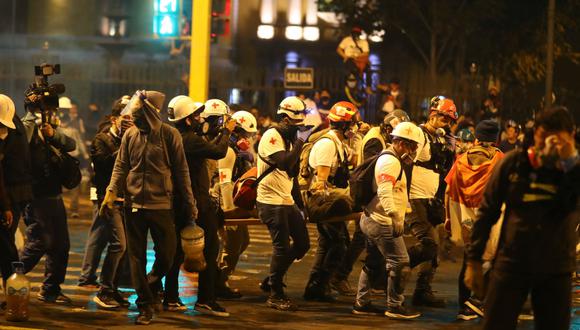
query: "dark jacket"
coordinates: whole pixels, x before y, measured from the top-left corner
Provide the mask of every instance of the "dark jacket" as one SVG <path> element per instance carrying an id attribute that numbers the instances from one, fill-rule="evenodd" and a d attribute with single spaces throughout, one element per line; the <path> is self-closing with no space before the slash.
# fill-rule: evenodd
<path id="1" fill-rule="evenodd" d="M 63 152 L 70 152 L 76 150 L 76 145 L 75 140 L 65 135 L 61 129 L 57 128 L 53 137 L 43 139 L 40 135 L 39 127 L 35 124 L 36 118 L 32 113 L 28 112 L 23 119 L 23 123 L 29 143 L 30 148 L 31 164 L 33 183 L 33 190 L 34 198 L 49 198 L 58 197 L 62 192 L 62 186 L 55 156 L 51 146 Z"/>
<path id="2" fill-rule="evenodd" d="M 126 131 L 123 137 L 108 189 L 119 195 L 123 193 L 126 207 L 140 209 L 168 210 L 173 208 L 173 201 L 175 193 L 183 197 L 186 214 L 191 215 L 190 222 L 197 218 L 196 202 L 192 195 L 191 184 L 181 136 L 176 129 L 162 122 L 158 112 L 154 109 L 144 106 L 141 111 L 145 111 L 144 116 L 150 128 L 146 131 L 141 130 L 135 125 Z"/>
<path id="3" fill-rule="evenodd" d="M 188 129 L 189 130 L 182 130 L 181 134 L 186 157 L 189 168 L 189 176 L 193 193 L 198 203 L 198 207 L 204 211 L 209 210 L 210 205 L 210 196 L 209 192 L 210 184 L 210 180 L 207 167 L 207 159 L 217 160 L 225 157 L 227 151 L 230 133 L 227 129 L 223 129 L 216 139 L 209 141 L 203 137 Z"/>
<path id="4" fill-rule="evenodd" d="M 3 156 L 2 167 L 4 172 L 9 174 L 4 176 L 4 181 L 7 192 L 7 196 L 14 207 L 17 204 L 23 204 L 33 199 L 32 182 L 31 156 L 25 128 L 19 117 L 15 114 L 13 119 L 16 129 L 9 129 L 9 133 L 5 140 L 1 142 L 1 152 Z"/>
<path id="5" fill-rule="evenodd" d="M 121 138 L 119 137 L 109 130 L 110 131 L 98 133 L 95 137 L 91 145 L 90 152 L 94 173 L 92 179 L 92 183 L 97 192 L 97 197 L 100 201 L 103 199 L 110 181 L 118 152 L 121 144 Z"/>
<path id="6" fill-rule="evenodd" d="M 530 164 L 526 152 L 510 152 L 495 169 L 487 185 L 477 219 L 473 227 L 468 257 L 472 260 L 481 260 L 492 227 L 500 217 L 502 204 L 506 204 L 505 214 L 500 236 L 494 268 L 500 271 L 537 274 L 548 274 L 569 273 L 575 270 L 577 233 L 576 228 L 580 218 L 580 208 L 578 196 L 580 195 L 580 164 L 576 164 L 574 168 L 566 173 L 558 170 L 545 168 L 533 169 Z"/>

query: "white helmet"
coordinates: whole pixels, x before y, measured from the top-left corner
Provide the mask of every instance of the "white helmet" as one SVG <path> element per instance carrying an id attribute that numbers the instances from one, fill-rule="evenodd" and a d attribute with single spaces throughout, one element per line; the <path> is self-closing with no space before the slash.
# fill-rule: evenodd
<path id="1" fill-rule="evenodd" d="M 12 100 L 7 96 L 3 94 L 0 94 L 0 123 L 9 128 L 16 129 L 14 124 L 13 119 L 15 112 L 15 106 Z"/>
<path id="2" fill-rule="evenodd" d="M 64 109 L 68 109 L 72 108 L 72 104 L 70 99 L 68 97 L 64 97 L 64 96 L 59 98 L 59 108 Z"/>
<path id="3" fill-rule="evenodd" d="M 240 127 L 249 133 L 253 133 L 257 132 L 257 122 L 255 117 L 250 113 L 246 111 L 241 110 L 236 112 L 232 115 L 232 119 L 234 119 Z"/>
<path id="4" fill-rule="evenodd" d="M 205 108 L 201 115 L 202 118 L 206 118 L 212 116 L 223 116 L 229 113 L 229 107 L 226 103 L 221 100 L 217 99 L 211 99 L 205 102 Z"/>
<path id="5" fill-rule="evenodd" d="M 287 115 L 290 119 L 304 121 L 306 114 L 306 106 L 304 102 L 299 98 L 295 96 L 286 97 L 286 98 L 282 100 L 277 111 L 277 114 L 283 114 Z"/>
<path id="6" fill-rule="evenodd" d="M 176 122 L 186 118 L 200 109 L 204 104 L 200 102 L 195 102 L 188 96 L 180 95 L 175 97 L 169 102 L 168 107 L 168 120 L 171 122 Z"/>
<path id="7" fill-rule="evenodd" d="M 392 137 L 397 137 L 412 141 L 419 143 L 423 142 L 424 139 L 422 130 L 418 126 L 411 122 L 402 122 L 397 125 L 393 130 L 391 134 Z"/>

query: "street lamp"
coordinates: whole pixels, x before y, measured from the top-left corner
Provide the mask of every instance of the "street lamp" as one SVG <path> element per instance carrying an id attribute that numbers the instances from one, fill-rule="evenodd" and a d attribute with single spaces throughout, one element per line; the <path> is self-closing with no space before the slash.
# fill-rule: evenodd
<path id="1" fill-rule="evenodd" d="M 274 27 L 271 25 L 261 25 L 259 26 L 258 27 L 257 34 L 258 38 L 263 39 L 271 39 L 273 38 L 275 33 L 274 31 Z"/>
<path id="2" fill-rule="evenodd" d="M 298 40 L 302 39 L 303 34 L 303 30 L 301 26 L 297 26 L 291 25 L 286 27 L 285 32 L 285 37 L 290 40 Z"/>
<path id="3" fill-rule="evenodd" d="M 308 41 L 318 41 L 320 35 L 319 28 L 315 26 L 305 26 L 303 30 L 303 38 Z"/>

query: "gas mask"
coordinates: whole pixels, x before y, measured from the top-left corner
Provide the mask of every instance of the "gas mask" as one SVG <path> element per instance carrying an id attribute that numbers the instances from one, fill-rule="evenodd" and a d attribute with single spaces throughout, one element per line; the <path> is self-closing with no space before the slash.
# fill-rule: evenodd
<path id="1" fill-rule="evenodd" d="M 207 135 L 211 137 L 216 137 L 224 126 L 225 120 L 225 116 L 210 116 L 200 121 L 200 127 L 202 135 Z"/>
<path id="2" fill-rule="evenodd" d="M 251 145 L 250 141 L 245 138 L 240 138 L 236 143 L 236 145 L 240 151 L 245 151 L 249 150 Z"/>

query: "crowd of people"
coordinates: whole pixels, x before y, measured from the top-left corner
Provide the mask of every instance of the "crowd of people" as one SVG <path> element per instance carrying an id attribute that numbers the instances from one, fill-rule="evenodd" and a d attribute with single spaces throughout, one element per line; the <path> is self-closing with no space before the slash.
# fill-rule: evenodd
<path id="1" fill-rule="evenodd" d="M 511 119 L 501 127 L 496 118 L 474 122 L 461 117 L 453 100 L 439 95 L 431 99 L 427 121 L 418 124 L 403 109 L 397 81 L 391 82 L 385 113 L 378 126 L 363 122 L 357 106 L 347 98 L 331 105 L 328 91 L 322 91 L 315 102 L 302 95 L 284 98 L 277 107 L 275 121 L 255 109 L 235 111 L 217 98 L 201 103 L 181 94 L 168 102 L 166 119 L 162 117 L 166 96 L 158 91 L 138 91 L 115 100 L 110 114 L 96 124 L 96 108 L 88 132 L 68 98 L 60 98 L 61 118 L 45 120 L 34 99 L 25 99 L 26 113 L 21 120 L 11 99 L 0 94 L 0 138 L 1 142 L 0 203 L 2 214 L 0 270 L 5 281 L 12 272 L 10 263 L 21 260 L 27 273 L 45 256 L 45 277 L 37 299 L 44 302 L 71 303 L 61 289 L 66 274 L 70 244 L 62 193 L 68 173 L 62 172 L 63 153 L 91 163 L 94 218 L 88 234 L 79 286 L 99 288 L 93 300 L 101 308 L 113 310 L 130 306 L 118 289 L 122 268 L 129 268 L 139 313 L 135 324 L 149 324 L 157 312 L 187 310 L 180 298 L 178 277 L 184 258 L 180 232 L 189 225 L 203 228 L 205 269 L 199 272 L 197 311 L 217 316 L 230 316 L 218 300 L 241 298 L 240 290 L 230 287 L 228 279 L 251 240 L 247 226 L 223 226 L 227 213 L 241 211 L 241 192 L 256 192 L 246 216 L 256 215 L 272 236 L 272 253 L 269 272 L 260 284 L 270 307 L 282 311 L 298 310 L 297 304 L 286 295 L 285 273 L 311 249 L 307 223 L 315 223 L 318 239 L 317 254 L 302 295 L 306 301 L 336 302 L 335 293 L 354 297 L 352 313 L 358 315 L 384 315 L 395 320 L 420 318 L 420 307 L 445 308 L 448 304 L 431 287 L 439 264 L 439 246 L 446 238 L 465 250 L 458 280 L 458 319 L 467 321 L 482 317 L 485 329 L 513 329 L 529 293 L 538 329 L 567 329 L 570 323 L 571 286 L 576 256 L 580 159 L 576 147 L 574 118 L 566 108 L 555 107 L 537 114 L 533 128 L 527 133 Z M 25 248 L 18 254 L 13 236 L 21 214 L 27 227 Z M 348 279 L 365 248 L 364 264 L 353 289 Z M 418 273 L 410 304 L 404 302 L 410 271 Z M 147 242 L 149 233 L 154 243 L 155 263 L 147 273 Z M 373 304 L 371 297 L 375 291 L 385 292 L 386 302 Z M 95 134 L 85 151 L 83 134 Z M 255 183 L 241 188 L 241 181 L 251 175 Z M 107 247 L 106 257 L 97 278 L 100 256 Z M 72 216 L 78 216 L 78 201 L 70 206 Z M 347 223 L 355 219 L 354 233 L 349 233 Z M 440 236 L 440 227 L 447 229 L 447 237 Z"/>

